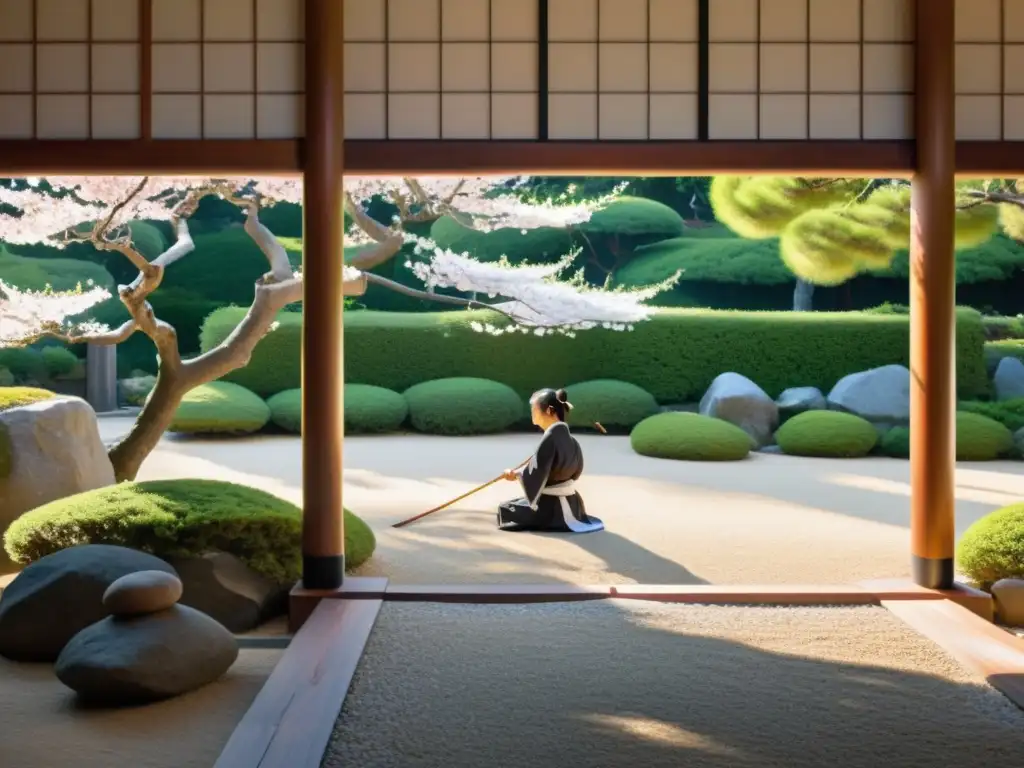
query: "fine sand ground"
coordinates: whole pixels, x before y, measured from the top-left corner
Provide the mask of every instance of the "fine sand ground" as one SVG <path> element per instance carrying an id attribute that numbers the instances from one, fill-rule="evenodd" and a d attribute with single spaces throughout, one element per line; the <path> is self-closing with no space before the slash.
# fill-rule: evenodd
<path id="1" fill-rule="evenodd" d="M 385 603 L 355 678 L 323 765 L 327 768 L 358 765 L 380 768 L 563 768 L 567 766 L 686 768 L 906 768 L 1024 764 L 1024 714 L 882 608 L 735 608 L 608 602 L 518 606 Z"/>
<path id="2" fill-rule="evenodd" d="M 642 605 L 616 602 L 525 606 L 385 605 L 325 765 L 422 766 L 679 766 L 700 768 L 967 765 L 994 759 L 1007 766 L 1024 762 L 1024 715 L 882 609 L 761 609 Z M 907 574 L 909 464 L 890 460 L 829 461 L 758 455 L 742 463 L 706 464 L 657 461 L 634 455 L 625 437 L 581 436 L 588 465 L 580 486 L 591 512 L 607 521 L 608 531 L 583 537 L 498 533 L 493 525 L 496 504 L 518 493 L 515 484 L 502 484 L 406 530 L 389 525 L 464 492 L 526 458 L 537 444 L 535 434 L 455 439 L 415 436 L 346 439 L 345 502 L 375 529 L 378 551 L 362 572 L 406 583 L 833 583 Z M 0 764 L 38 768 L 187 768 L 211 765 L 282 652 L 247 648 L 225 680 L 177 700 L 133 710 L 79 710 L 47 666 L 0 663 Z M 139 479 L 213 478 L 251 485 L 301 504 L 301 445 L 296 437 L 212 440 L 166 438 L 144 465 Z M 958 531 L 989 511 L 1024 497 L 1024 463 L 960 465 L 957 475 Z M 100 420 L 104 440 L 113 440 L 132 422 L 113 418 Z M 280 634 L 277 624 L 259 634 Z"/>
<path id="3" fill-rule="evenodd" d="M 236 663 L 223 679 L 192 693 L 168 701 L 142 707 L 119 709 L 85 709 L 76 704 L 75 695 L 55 678 L 51 664 L 17 664 L 0 659 L 0 765 L 8 768 L 211 768 L 235 728 L 272 671 L 283 650 L 243 649 Z"/>
<path id="4" fill-rule="evenodd" d="M 518 485 L 504 482 L 406 529 L 392 529 L 390 524 L 451 499 L 527 458 L 538 441 L 534 434 L 448 439 L 418 435 L 346 438 L 344 475 L 345 504 L 373 526 L 379 547 L 361 575 L 385 575 L 399 583 L 661 583 L 665 584 L 846 583 L 869 578 L 902 577 L 909 572 L 909 462 L 889 459 L 829 460 L 755 454 L 744 462 L 702 463 L 655 460 L 635 455 L 625 437 L 581 435 L 587 465 L 579 486 L 590 512 L 606 521 L 607 532 L 578 536 L 500 533 L 495 528 L 495 509 L 499 501 L 518 495 Z M 139 479 L 191 477 L 217 478 L 252 485 L 301 504 L 301 447 L 298 437 L 272 437 L 220 440 L 166 438 L 144 465 Z M 956 477 L 958 533 L 987 512 L 1024 498 L 1024 462 L 960 463 Z M 102 419 L 104 439 L 113 439 L 131 423 L 123 419 Z"/>

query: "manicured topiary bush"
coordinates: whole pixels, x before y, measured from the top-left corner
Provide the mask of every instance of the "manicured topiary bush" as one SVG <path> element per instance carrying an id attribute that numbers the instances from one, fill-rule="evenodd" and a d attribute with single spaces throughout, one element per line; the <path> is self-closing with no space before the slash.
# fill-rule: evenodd
<path id="1" fill-rule="evenodd" d="M 997 421 L 982 415 L 974 413 L 957 412 L 956 417 L 956 459 L 963 461 L 987 461 L 996 459 L 1009 453 L 1013 447 L 1013 436 L 1009 429 Z"/>
<path id="2" fill-rule="evenodd" d="M 731 461 L 745 458 L 753 446 L 750 436 L 740 428 L 723 420 L 686 412 L 666 412 L 649 417 L 638 424 L 631 432 L 630 440 L 633 450 L 642 455 L 657 458 L 698 461 Z"/>
<path id="3" fill-rule="evenodd" d="M 50 379 L 67 377 L 71 375 L 79 364 L 78 358 L 68 349 L 58 346 L 47 346 L 40 351 L 41 360 L 47 375 Z"/>
<path id="4" fill-rule="evenodd" d="M 344 392 L 345 428 L 348 434 L 368 434 L 394 432 L 399 429 L 409 414 L 409 408 L 406 398 L 401 394 L 385 388 L 361 384 L 346 384 Z"/>
<path id="5" fill-rule="evenodd" d="M 965 531 L 957 546 L 956 558 L 957 570 L 986 590 L 999 579 L 1010 578 L 1024 578 L 1024 503 L 1017 503 L 992 512 L 974 523 Z"/>
<path id="6" fill-rule="evenodd" d="M 780 427 L 775 436 L 781 450 L 789 455 L 836 458 L 854 458 L 866 456 L 875 446 L 878 440 L 878 432 L 872 424 L 859 416 L 835 411 L 808 411 L 795 416 Z"/>
<path id="7" fill-rule="evenodd" d="M 270 397 L 266 402 L 270 410 L 270 422 L 281 429 L 294 434 L 301 434 L 302 415 L 301 408 L 302 404 L 301 397 L 301 389 L 293 389 L 284 391 Z"/>
<path id="8" fill-rule="evenodd" d="M 526 415 L 525 403 L 516 392 L 504 384 L 482 378 L 448 378 L 429 381 L 411 387 L 403 394 L 408 404 L 411 424 L 418 431 L 430 434 L 449 435 L 470 435 L 495 433 L 507 429 Z"/>
<path id="9" fill-rule="evenodd" d="M 653 396 L 642 388 L 628 382 L 611 379 L 601 379 L 567 386 L 568 398 L 573 407 L 568 420 L 570 426 L 592 427 L 596 421 L 608 429 L 630 429 L 644 419 L 658 412 L 658 405 Z"/>
<path id="10" fill-rule="evenodd" d="M 958 404 L 958 410 L 985 416 L 998 422 L 1013 432 L 1024 427 L 1024 398 L 1019 398 L 995 402 L 983 401 L 966 401 Z"/>
<path id="11" fill-rule="evenodd" d="M 59 550 L 82 544 L 113 544 L 143 550 L 161 557 L 195 557 L 209 551 L 223 551 L 234 555 L 256 571 L 282 584 L 297 580 L 301 571 L 301 510 L 293 504 L 254 488 L 212 480 L 166 480 L 114 485 L 51 502 L 18 518 L 8 529 L 4 537 L 5 550 L 14 561 L 25 565 Z M 354 568 L 369 558 L 376 546 L 372 530 L 359 518 L 345 510 L 346 566 Z"/>
<path id="12" fill-rule="evenodd" d="M 223 380 L 240 385 L 265 398 L 284 391 L 301 387 L 301 348 L 302 314 L 283 312 L 276 319 L 278 325 L 256 345 L 248 365 L 227 374 Z M 225 307 L 211 313 L 204 322 L 200 335 L 201 351 L 206 352 L 223 342 L 245 316 L 247 310 L 239 307 Z"/>
<path id="13" fill-rule="evenodd" d="M 270 408 L 261 398 L 243 387 L 228 382 L 218 381 L 199 386 L 186 394 L 168 431 L 177 433 L 194 434 L 249 434 L 262 429 L 270 419 Z"/>
<path id="14" fill-rule="evenodd" d="M 976 413 L 957 412 L 956 417 L 956 460 L 961 461 L 989 461 L 1008 455 L 1013 447 L 1013 435 L 1002 423 Z M 879 444 L 880 452 L 884 455 L 896 458 L 910 458 L 910 429 L 906 427 L 896 427 L 886 433 Z"/>
<path id="15" fill-rule="evenodd" d="M 344 392 L 344 415 L 346 434 L 369 434 L 393 432 L 399 428 L 408 415 L 408 406 L 404 397 L 399 393 L 384 388 L 358 384 L 346 384 Z M 283 391 L 269 398 L 267 402 L 271 412 L 271 422 L 282 429 L 295 434 L 301 433 L 301 389 Z"/>
<path id="16" fill-rule="evenodd" d="M 907 459 L 910 455 L 910 432 L 909 428 L 900 426 L 888 430 L 882 437 L 878 444 L 878 450 L 882 455 L 894 458 L 902 458 Z"/>

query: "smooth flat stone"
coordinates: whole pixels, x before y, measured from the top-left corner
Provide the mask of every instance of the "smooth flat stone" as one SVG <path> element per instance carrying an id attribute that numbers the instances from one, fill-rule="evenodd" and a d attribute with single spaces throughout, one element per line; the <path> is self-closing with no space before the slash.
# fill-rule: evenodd
<path id="1" fill-rule="evenodd" d="M 183 585 L 180 579 L 171 573 L 153 570 L 147 570 L 133 573 L 120 577 L 107 588 L 103 596 L 103 606 L 114 616 L 134 616 L 153 613 L 169 608 L 177 603 L 183 593 Z"/>

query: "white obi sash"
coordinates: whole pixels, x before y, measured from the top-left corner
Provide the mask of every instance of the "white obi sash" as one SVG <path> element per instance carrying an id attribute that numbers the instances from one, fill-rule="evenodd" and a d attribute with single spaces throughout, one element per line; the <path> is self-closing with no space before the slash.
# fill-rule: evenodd
<path id="1" fill-rule="evenodd" d="M 557 497 L 559 500 L 564 522 L 567 528 L 574 533 L 581 533 L 598 531 L 604 529 L 603 522 L 582 522 L 573 515 L 568 499 L 576 494 L 574 481 L 570 480 L 561 483 L 545 486 L 539 495 Z"/>

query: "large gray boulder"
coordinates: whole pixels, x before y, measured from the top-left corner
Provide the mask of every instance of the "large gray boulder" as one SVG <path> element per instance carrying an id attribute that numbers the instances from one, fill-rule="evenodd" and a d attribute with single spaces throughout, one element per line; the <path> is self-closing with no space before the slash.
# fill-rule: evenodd
<path id="1" fill-rule="evenodd" d="M 1024 362 L 1015 357 L 1005 357 L 1000 360 L 993 378 L 994 387 L 997 400 L 1024 398 Z"/>
<path id="2" fill-rule="evenodd" d="M 779 411 L 792 415 L 811 410 L 823 410 L 827 408 L 827 402 L 822 392 L 817 387 L 797 387 L 784 390 L 775 401 Z"/>
<path id="3" fill-rule="evenodd" d="M 750 435 L 759 447 L 771 443 L 773 434 L 779 422 L 779 414 L 777 405 L 756 383 L 738 373 L 728 372 L 716 377 L 704 395 L 699 406 L 699 414 L 728 421 L 740 427 Z"/>
<path id="4" fill-rule="evenodd" d="M 847 375 L 834 386 L 827 398 L 829 408 L 854 414 L 874 423 L 888 426 L 909 424 L 910 414 L 910 370 L 905 366 L 893 364 Z"/>
<path id="5" fill-rule="evenodd" d="M 55 672 L 58 679 L 90 703 L 109 705 L 139 704 L 176 696 L 201 687 L 220 678 L 232 665 L 238 657 L 238 644 L 229 631 L 207 615 L 186 606 L 176 605 L 157 613 L 132 617 L 110 616 L 81 630 L 64 648 L 56 662 Z"/>
<path id="6" fill-rule="evenodd" d="M 997 581 L 990 589 L 995 602 L 996 615 L 999 622 L 1007 626 L 1016 627 L 1024 627 L 1024 579 L 1008 578 Z"/>
<path id="7" fill-rule="evenodd" d="M 293 584 L 279 584 L 254 571 L 233 555 L 222 552 L 210 552 L 198 558 L 168 558 L 168 562 L 174 567 L 183 582 L 184 590 L 179 602 L 206 613 L 232 632 L 238 634 L 252 630 L 261 624 L 286 612 L 288 595 Z"/>
<path id="8" fill-rule="evenodd" d="M 174 574 L 172 566 L 152 555 L 123 547 L 103 545 L 84 545 L 66 549 L 44 557 L 25 568 L 3 592 L 0 602 L 0 655 L 16 661 L 53 662 L 68 642 L 80 631 L 108 615 L 108 609 L 103 606 L 103 595 L 111 584 L 122 576 L 140 571 L 162 571 Z"/>
<path id="9" fill-rule="evenodd" d="M 14 520 L 26 512 L 57 499 L 115 484 L 114 472 L 100 437 L 96 414 L 84 400 L 68 397 L 59 397 L 0 412 L 0 451 L 9 453 L 9 471 L 0 473 L 0 538 Z M 18 569 L 0 548 L 0 574 Z"/>

